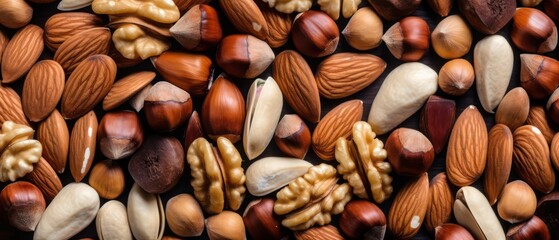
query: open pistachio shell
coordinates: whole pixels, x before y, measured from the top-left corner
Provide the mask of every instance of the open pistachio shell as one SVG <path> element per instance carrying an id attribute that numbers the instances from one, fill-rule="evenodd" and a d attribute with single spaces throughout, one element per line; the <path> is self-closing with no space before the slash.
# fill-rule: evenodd
<path id="1" fill-rule="evenodd" d="M 280 88 L 272 77 L 268 77 L 266 80 L 260 79 L 256 79 L 250 87 L 247 98 L 247 112 L 244 129 L 243 140 L 244 151 L 249 159 L 251 160 L 257 157 L 265 150 L 272 138 L 280 118 L 283 105 L 283 98 Z"/>
<path id="2" fill-rule="evenodd" d="M 97 215 L 96 220 L 96 228 L 98 236 L 100 240 L 109 240 L 114 239 L 127 240 L 131 240 L 133 239 L 131 231 L 129 225 L 128 217 L 126 207 L 120 202 L 115 200 L 111 200 L 104 204 L 100 209 Z"/>
<path id="3" fill-rule="evenodd" d="M 454 213 L 458 223 L 468 229 L 476 239 L 487 240 L 505 240 L 505 235 L 500 223 L 485 196 L 480 191 L 473 187 L 469 186 L 465 186 L 458 190 L 454 206 Z"/>
<path id="4" fill-rule="evenodd" d="M 139 240 L 153 240 L 155 239 L 160 240 L 162 239 L 165 226 L 165 218 L 163 205 L 159 195 L 151 194 L 144 191 L 139 185 L 135 183 L 130 191 L 128 199 L 128 208 L 127 210 L 129 223 L 134 237 Z"/>
<path id="5" fill-rule="evenodd" d="M 263 196 L 273 192 L 283 187 L 288 184 L 293 180 L 305 174 L 312 164 L 304 160 L 292 158 L 272 157 L 268 157 L 259 160 L 252 164 L 246 171 L 246 185 L 249 192 L 255 196 Z"/>

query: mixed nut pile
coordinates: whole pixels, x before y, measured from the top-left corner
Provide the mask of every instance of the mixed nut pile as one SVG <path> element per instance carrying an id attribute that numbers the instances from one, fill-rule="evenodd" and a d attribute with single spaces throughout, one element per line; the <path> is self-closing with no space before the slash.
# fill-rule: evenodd
<path id="1" fill-rule="evenodd" d="M 559 167 L 559 136 L 554 125 L 559 122 L 559 62 L 557 56 L 559 0 L 425 0 L 278 0 L 60 0 L 0 0 L 0 183 L 0 219 L 18 231 L 33 232 L 33 239 L 71 239 L 94 223 L 98 239 L 175 239 L 205 235 L 210 239 L 374 239 L 411 239 L 423 229 L 436 239 L 559 239 L 559 194 L 555 174 Z M 60 11 L 48 18 L 42 27 L 30 23 L 35 12 L 55 3 Z M 423 17 L 413 16 L 421 3 L 429 6 L 438 20 L 433 30 Z M 474 104 L 462 109 L 455 103 L 474 87 L 483 113 Z M 438 70 L 421 62 L 430 49 L 447 62 Z M 378 79 L 380 87 L 371 103 L 355 97 Z M 170 193 L 184 177 L 190 184 L 189 189 L 163 202 L 161 195 Z M 446 170 L 434 176 L 427 175 L 437 157 L 445 160 Z M 419 112 L 419 129 L 403 127 L 402 123 Z M 384 44 L 391 56 L 376 56 L 367 52 Z M 75 183 L 62 184 L 60 175 L 69 170 Z M 389 58 L 399 64 L 381 79 Z M 344 101 L 324 114 L 324 102 Z M 268 147 L 276 147 L 282 153 L 272 157 L 266 154 Z M 367 121 L 362 121 L 364 106 L 371 105 Z M 340 52 L 339 41 L 347 43 L 349 51 Z M 382 211 L 378 205 L 391 201 L 388 211 Z M 349 19 L 343 30 L 337 28 L 342 18 Z M 401 188 L 393 186 L 394 178 L 406 183 Z M 241 82 L 252 82 L 245 95 Z M 513 76 L 515 65 L 520 67 L 519 77 Z M 473 62 L 463 59 L 472 50 Z M 225 30 L 224 21 L 236 29 Z M 308 64 L 314 61 L 321 62 L 314 68 Z M 125 193 L 127 201 L 117 200 Z M 312 157 L 305 156 L 312 147 Z"/>

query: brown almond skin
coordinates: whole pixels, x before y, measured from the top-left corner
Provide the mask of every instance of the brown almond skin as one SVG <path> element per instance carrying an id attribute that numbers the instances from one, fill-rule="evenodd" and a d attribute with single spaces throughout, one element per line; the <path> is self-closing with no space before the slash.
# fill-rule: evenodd
<path id="1" fill-rule="evenodd" d="M 559 134 L 555 134 L 550 145 L 550 154 L 552 163 L 555 168 L 555 169 L 559 171 Z"/>
<path id="2" fill-rule="evenodd" d="M 82 31 L 81 32 L 70 37 L 59 46 L 54 56 L 54 60 L 58 62 L 68 75 L 85 59 L 96 54 L 102 54 L 107 55 L 109 52 L 111 41 L 111 33 L 109 28 L 101 28 L 97 27 Z"/>
<path id="3" fill-rule="evenodd" d="M 223 36 L 222 33 L 222 29 L 219 20 L 218 12 L 211 6 L 204 4 L 200 4 L 198 5 L 194 5 L 176 24 L 172 27 L 169 30 L 172 36 L 184 47 L 189 50 L 196 51 L 205 51 L 217 45 L 221 40 Z"/>
<path id="4" fill-rule="evenodd" d="M 34 168 L 32 172 L 29 173 L 24 177 L 39 188 L 43 194 L 47 202 L 50 202 L 58 193 L 62 188 L 62 184 L 58 176 L 49 164 L 43 157 L 38 162 L 34 164 Z"/>
<path id="5" fill-rule="evenodd" d="M 19 124 L 28 125 L 29 127 L 29 123 L 26 118 L 23 111 L 21 100 L 17 92 L 12 89 L 13 88 L 0 86 L 0 122 L 8 121 L 12 121 Z"/>
<path id="6" fill-rule="evenodd" d="M 385 146 L 388 160 L 393 169 L 397 174 L 405 176 L 419 176 L 430 168 L 434 160 L 434 151 L 433 146 L 427 138 L 420 132 L 416 130 L 408 128 L 398 128 L 391 133 L 386 141 Z"/>
<path id="7" fill-rule="evenodd" d="M 335 22 L 328 15 L 323 12 L 314 10 L 310 10 L 304 12 L 297 16 L 293 23 L 291 37 L 296 48 L 300 53 L 306 56 L 315 58 L 330 55 L 336 50 L 339 40 L 339 36 L 340 32 Z"/>
<path id="8" fill-rule="evenodd" d="M 43 60 L 34 65 L 29 72 L 25 80 L 22 92 L 22 103 L 24 112 L 29 119 L 34 122 L 39 122 L 48 116 L 55 108 L 63 94 L 65 79 L 64 71 L 60 65 L 56 61 L 48 60 Z"/>
<path id="9" fill-rule="evenodd" d="M 155 72 L 147 71 L 143 71 L 141 72 L 136 72 L 116 81 L 109 92 L 105 97 L 103 101 L 103 110 L 108 111 L 113 109 L 119 106 L 127 101 L 133 97 L 148 85 L 155 78 L 156 74 Z"/>
<path id="10" fill-rule="evenodd" d="M 382 16 L 385 20 L 392 21 L 397 20 L 413 13 L 420 4 L 422 0 L 411 0 L 407 1 L 395 0 L 369 0 L 369 2 L 373 7 L 378 14 Z"/>
<path id="11" fill-rule="evenodd" d="M 312 135 L 312 147 L 317 156 L 324 160 L 331 161 L 329 160 L 334 160 L 336 141 L 340 138 L 349 138 L 351 135 L 354 123 L 361 120 L 363 111 L 363 102 L 360 100 L 350 100 L 339 105 L 326 114 L 316 127 Z"/>
<path id="12" fill-rule="evenodd" d="M 507 182 L 508 181 L 512 165 L 513 151 L 513 133 L 505 124 L 497 124 L 491 128 L 488 137 L 488 146 L 487 163 L 485 171 L 484 186 L 484 191 L 488 201 L 492 206 L 496 203 L 499 196 Z"/>
<path id="13" fill-rule="evenodd" d="M 261 1 L 256 1 L 256 2 L 266 21 L 268 26 L 268 34 L 265 40 L 271 48 L 277 48 L 283 46 L 289 39 L 289 35 L 291 31 L 292 25 L 292 17 L 288 14 L 282 13 L 274 9 L 269 7 L 268 4 Z"/>
<path id="14" fill-rule="evenodd" d="M 552 139 L 556 132 L 555 129 L 555 125 L 553 125 L 545 111 L 544 107 L 538 105 L 534 105 L 530 107 L 528 118 L 527 117 L 526 124 L 535 126 L 541 131 L 548 144 L 551 144 Z"/>
<path id="15" fill-rule="evenodd" d="M 327 225 L 323 226 L 319 226 L 307 229 L 308 230 L 301 231 L 297 231 L 294 233 L 295 237 L 296 240 L 327 240 L 325 239 L 332 240 L 341 240 L 345 239 L 340 233 L 338 229 L 335 226 L 331 225 Z"/>
<path id="16" fill-rule="evenodd" d="M 29 232 L 34 231 L 46 207 L 45 200 L 42 193 L 36 186 L 31 183 L 23 181 L 19 181 L 9 184 L 0 192 L 0 211 L 6 218 L 9 224 L 21 231 Z"/>
<path id="17" fill-rule="evenodd" d="M 116 112 L 107 112 L 102 118 L 98 127 L 97 136 L 100 151 L 107 157 L 114 160 L 125 158 L 131 155 L 142 145 L 144 138 L 144 131 L 139 117 L 135 111 L 118 111 Z"/>
<path id="18" fill-rule="evenodd" d="M 274 140 L 279 149 L 284 153 L 295 158 L 304 159 L 305 156 L 310 146 L 311 142 L 311 135 L 310 131 L 308 127 L 305 123 L 298 115 L 294 114 L 287 114 L 279 121 L 278 125 L 274 134 Z"/>
<path id="19" fill-rule="evenodd" d="M 42 145 L 43 149 L 42 156 L 52 167 L 57 173 L 63 173 L 66 167 L 68 157 L 70 137 L 69 131 L 66 122 L 59 112 L 55 109 L 45 120 L 39 123 L 36 132 L 36 138 Z"/>
<path id="20" fill-rule="evenodd" d="M 433 232 L 435 231 L 435 229 L 444 224 L 450 222 L 453 212 L 454 194 L 450 188 L 450 184 L 447 177 L 445 172 L 441 172 L 432 179 L 429 184 L 429 206 L 426 214 L 425 221 L 425 225 L 428 231 Z"/>
<path id="21" fill-rule="evenodd" d="M 351 239 L 383 239 L 386 231 L 386 217 L 380 208 L 376 205 L 368 201 L 362 200 L 355 200 L 348 203 L 345 207 L 341 215 L 339 225 L 343 233 Z"/>
<path id="22" fill-rule="evenodd" d="M 262 13 L 259 9 L 255 1 L 251 0 L 220 0 L 219 3 L 224 14 L 228 18 L 235 28 L 241 32 L 250 34 L 262 40 L 266 40 L 268 33 L 268 26 L 264 17 Z"/>
<path id="23" fill-rule="evenodd" d="M 527 92 L 529 96 L 537 100 L 545 99 L 550 96 L 557 87 L 559 87 L 559 61 L 549 57 L 535 54 L 520 54 L 521 63 L 520 76 L 521 85 Z"/>
<path id="24" fill-rule="evenodd" d="M 205 96 L 208 91 L 208 86 L 210 83 L 213 76 L 213 67 L 211 59 L 205 56 L 206 55 L 166 51 L 156 58 L 152 58 L 152 63 L 164 79 L 169 82 L 186 91 L 193 96 Z"/>
<path id="25" fill-rule="evenodd" d="M 410 180 L 400 191 L 396 196 L 390 208 L 388 218 L 388 223 L 387 225 L 394 238 L 401 239 L 409 239 L 416 235 L 419 231 L 425 216 L 429 203 L 429 180 L 426 172 L 419 177 L 410 179 Z"/>
<path id="26" fill-rule="evenodd" d="M 0 66 L 2 62 L 2 55 L 5 49 L 8 44 L 9 40 L 7 36 L 3 30 L 0 30 Z"/>
<path id="27" fill-rule="evenodd" d="M 173 0 L 173 1 L 178 8 L 181 14 L 182 15 L 190 9 L 196 5 L 201 4 L 206 4 L 210 2 L 212 0 Z"/>
<path id="28" fill-rule="evenodd" d="M 286 50 L 277 55 L 273 65 L 273 77 L 276 81 L 282 92 L 285 100 L 300 117 L 310 122 L 315 123 L 320 120 L 321 110 L 319 91 L 312 71 L 306 61 L 298 52 L 291 50 Z"/>
<path id="29" fill-rule="evenodd" d="M 550 232 L 547 225 L 537 216 L 534 216 L 525 222 L 512 227 L 508 231 L 506 235 L 508 240 L 525 240 L 529 239 L 540 240 L 551 240 Z"/>
<path id="30" fill-rule="evenodd" d="M 543 53 L 553 51 L 557 45 L 557 29 L 553 21 L 544 13 L 538 9 L 525 7 L 517 9 L 513 18 L 513 26 L 511 32 L 511 38 L 516 47 L 518 47 L 522 52 Z"/>
<path id="31" fill-rule="evenodd" d="M 44 48 L 43 33 L 44 32 L 42 28 L 33 24 L 29 24 L 20 30 L 14 35 L 5 48 L 2 57 L 1 74 L 2 72 L 2 83 L 5 84 L 15 82 L 27 73 L 39 58 Z"/>
<path id="32" fill-rule="evenodd" d="M 516 1 L 514 0 L 491 1 L 481 0 L 461 0 L 457 2 L 460 8 L 461 15 L 464 16 L 471 26 L 480 32 L 487 34 L 494 34 L 504 27 L 514 15 L 516 8 Z"/>
<path id="33" fill-rule="evenodd" d="M 474 240 L 474 237 L 470 234 L 468 230 L 458 224 L 448 223 L 449 224 L 444 224 L 435 228 L 435 239 L 438 240 L 453 240 L 457 239 L 462 240 Z"/>
<path id="34" fill-rule="evenodd" d="M 104 23 L 102 18 L 94 14 L 82 12 L 65 12 L 52 15 L 45 23 L 45 44 L 52 52 L 56 52 L 58 48 L 65 40 L 82 31 L 96 27 L 102 27 Z"/>
<path id="35" fill-rule="evenodd" d="M 98 122 L 96 114 L 92 111 L 90 111 L 76 121 L 73 127 L 70 138 L 69 155 L 69 165 L 74 182 L 81 182 L 91 167 L 94 160 L 97 143 L 96 138 L 97 136 Z"/>
<path id="36" fill-rule="evenodd" d="M 518 87 L 511 90 L 504 96 L 499 105 L 495 114 L 495 119 L 496 123 L 501 123 L 506 125 L 513 131 L 517 128 L 525 123 L 528 117 L 530 108 L 530 102 L 529 97 L 526 91 L 522 87 Z"/>
<path id="37" fill-rule="evenodd" d="M 193 111 L 188 121 L 187 126 L 185 132 L 184 151 L 187 152 L 188 149 L 194 140 L 200 137 L 204 137 L 205 136 L 199 115 L 197 111 Z"/>
<path id="38" fill-rule="evenodd" d="M 433 95 L 435 96 L 430 96 L 424 106 L 420 116 L 419 125 L 420 131 L 424 133 L 427 138 L 431 141 L 435 152 L 437 154 L 443 151 L 446 146 L 452 129 L 454 125 L 456 112 L 456 104 L 454 100 L 444 98 Z"/>

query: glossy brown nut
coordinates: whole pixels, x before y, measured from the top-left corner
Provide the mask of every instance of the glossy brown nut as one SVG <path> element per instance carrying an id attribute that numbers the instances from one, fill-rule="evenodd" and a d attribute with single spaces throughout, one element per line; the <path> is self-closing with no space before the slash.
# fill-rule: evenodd
<path id="1" fill-rule="evenodd" d="M 377 13 L 385 19 L 389 21 L 394 21 L 409 15 L 413 13 L 421 3 L 421 0 L 369 0 L 369 2 L 373 7 Z"/>
<path id="2" fill-rule="evenodd" d="M 513 26 L 511 32 L 511 38 L 516 47 L 525 52 L 540 53 L 546 53 L 552 51 L 556 48 L 558 35 L 556 26 L 554 23 L 546 14 L 539 10 L 534 8 L 518 8 L 513 18 Z"/>
<path id="3" fill-rule="evenodd" d="M 34 231 L 46 207 L 45 200 L 42 193 L 36 186 L 31 183 L 22 181 L 18 181 L 7 185 L 0 194 L 0 213 L 2 213 L 2 218 L 8 222 L 11 226 L 16 228 L 21 231 Z"/>
<path id="4" fill-rule="evenodd" d="M 310 146 L 311 142 L 311 134 L 309 129 L 302 119 L 298 115 L 294 114 L 287 114 L 279 121 L 278 125 L 274 134 L 274 140 L 279 149 L 284 153 L 290 156 L 295 158 L 304 159 L 305 156 Z"/>
<path id="5" fill-rule="evenodd" d="M 345 207 L 340 219 L 340 227 L 343 233 L 351 239 L 362 239 L 366 240 L 383 239 L 386 231 L 386 218 L 383 212 L 374 204 L 368 201 L 362 200 L 356 200 L 348 203 Z"/>
<path id="6" fill-rule="evenodd" d="M 421 18 L 412 16 L 411 17 L 407 17 L 401 20 L 388 29 L 386 33 L 383 35 L 382 39 L 386 44 L 389 50 L 395 58 L 404 61 L 417 61 L 423 57 L 429 47 L 430 31 L 427 22 Z"/>
<path id="7" fill-rule="evenodd" d="M 559 239 L 559 192 L 555 191 L 548 194 L 539 199 L 536 210 L 535 215 L 538 217 L 546 224 L 551 235 L 551 239 Z"/>
<path id="8" fill-rule="evenodd" d="M 141 122 L 137 114 L 132 111 L 119 111 L 115 112 L 109 112 L 104 115 L 98 127 L 97 137 L 99 141 L 99 147 L 102 153 L 107 157 L 115 160 L 125 158 L 131 155 L 141 146 L 144 139 L 144 134 Z"/>
<path id="9" fill-rule="evenodd" d="M 275 57 L 274 53 L 267 43 L 251 35 L 245 34 L 234 34 L 226 37 L 222 40 L 217 50 L 216 57 L 216 62 L 223 70 L 225 72 L 233 77 L 242 78 L 254 78 L 264 72 L 273 61 Z"/>
<path id="10" fill-rule="evenodd" d="M 184 145 L 185 153 L 189 147 L 194 140 L 200 137 L 204 137 L 205 135 L 203 131 L 201 121 L 199 115 L 197 111 L 193 111 L 193 112 L 190 117 L 185 131 L 185 138 Z"/>
<path id="11" fill-rule="evenodd" d="M 474 238 L 468 231 L 468 230 L 461 226 L 457 224 L 448 223 L 442 225 L 435 228 L 435 239 L 438 240 L 474 240 Z"/>
<path id="12" fill-rule="evenodd" d="M 530 97 L 539 100 L 549 97 L 559 85 L 559 62 L 555 59 L 546 56 L 535 54 L 520 54 L 521 64 L 520 77 L 521 85 L 526 91 Z"/>
<path id="13" fill-rule="evenodd" d="M 144 101 L 144 110 L 149 126 L 156 131 L 161 132 L 170 132 L 186 123 L 192 112 L 193 108 L 192 100 L 189 93 L 167 82 L 157 82 L 150 90 Z"/>
<path id="14" fill-rule="evenodd" d="M 477 0 L 459 0 L 457 2 L 460 8 L 460 12 L 473 27 L 480 32 L 487 34 L 494 34 L 504 27 L 514 15 L 516 8 L 516 0 L 503 0 L 499 1 Z"/>
<path id="15" fill-rule="evenodd" d="M 337 48 L 339 40 L 339 30 L 335 22 L 326 13 L 319 11 L 311 10 L 299 14 L 294 21 L 291 34 L 295 46 L 300 53 L 309 57 L 323 57 L 332 54 Z"/>
<path id="16" fill-rule="evenodd" d="M 512 227 L 509 229 L 506 235 L 508 240 L 550 240 L 551 238 L 548 228 L 544 222 L 537 216 L 534 216 L 525 222 Z"/>
<path id="17" fill-rule="evenodd" d="M 448 99 L 433 95 L 429 98 L 425 104 L 420 116 L 420 129 L 427 137 L 431 142 L 437 155 L 443 150 L 448 142 L 449 137 L 455 121 L 456 109 L 456 104 L 454 100 Z"/>
<path id="18" fill-rule="evenodd" d="M 186 91 L 194 96 L 204 96 L 207 92 L 213 76 L 213 67 L 212 60 L 205 55 L 166 51 L 156 58 L 152 58 L 152 63 L 164 79 L 169 82 Z"/>
<path id="19" fill-rule="evenodd" d="M 172 27 L 169 30 L 172 36 L 184 47 L 189 50 L 198 51 L 204 51 L 217 45 L 222 40 L 222 29 L 219 20 L 218 12 L 211 6 L 204 4 L 199 4 L 192 7 L 176 24 Z"/>
<path id="20" fill-rule="evenodd" d="M 125 176 L 123 171 L 121 167 L 115 162 L 111 160 L 107 160 L 97 163 L 92 169 L 89 178 L 88 182 L 90 186 L 96 190 L 100 197 L 107 199 L 116 199 L 124 191 L 125 185 Z"/>
<path id="21" fill-rule="evenodd" d="M 274 214 L 273 209 L 274 203 L 274 199 L 270 198 L 266 198 L 262 199 L 256 200 L 248 204 L 243 215 L 243 220 L 245 227 L 250 235 L 255 239 L 266 239 L 279 240 L 283 238 L 286 234 L 278 216 Z"/>
<path id="22" fill-rule="evenodd" d="M 387 157 L 393 169 L 397 174 L 405 176 L 418 176 L 427 171 L 431 166 L 434 160 L 434 151 L 433 146 L 429 140 L 420 132 L 416 130 L 407 128 L 398 128 L 391 133 L 386 141 L 385 146 L 387 153 Z"/>
<path id="23" fill-rule="evenodd" d="M 180 143 L 176 138 L 169 136 L 164 136 L 154 135 L 147 138 L 142 146 L 132 157 L 128 165 L 128 169 L 135 182 L 143 189 L 147 192 L 155 194 L 163 193 L 171 189 L 180 179 L 184 170 L 185 160 L 184 151 Z"/>

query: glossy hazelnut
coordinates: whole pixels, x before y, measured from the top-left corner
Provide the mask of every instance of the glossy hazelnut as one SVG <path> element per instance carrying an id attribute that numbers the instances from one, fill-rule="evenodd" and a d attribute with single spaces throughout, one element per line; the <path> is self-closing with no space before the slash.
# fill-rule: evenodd
<path id="1" fill-rule="evenodd" d="M 243 215 L 244 224 L 249 234 L 255 239 L 266 239 L 279 240 L 283 238 L 286 234 L 281 224 L 281 222 L 278 216 L 274 214 L 273 210 L 274 202 L 273 198 L 263 198 L 265 199 L 254 200 L 248 204 Z"/>
<path id="2" fill-rule="evenodd" d="M 225 76 L 221 74 L 215 81 L 204 101 L 202 107 L 202 114 L 201 119 L 204 130 L 212 140 L 216 140 L 220 135 L 228 138 L 233 144 L 240 140 L 243 131 L 245 116 L 245 102 L 243 96 L 238 87 Z"/>
<path id="3" fill-rule="evenodd" d="M 537 199 L 535 194 L 531 187 L 525 182 L 520 180 L 516 180 L 507 184 L 502 191 L 499 200 L 497 207 L 498 213 L 501 218 L 511 223 L 517 223 L 525 220 L 531 217 L 534 213 L 536 209 Z"/>
<path id="4" fill-rule="evenodd" d="M 438 84 L 441 90 L 446 93 L 453 96 L 460 96 L 466 93 L 470 89 L 474 82 L 475 77 L 474 70 L 472 64 L 468 61 L 464 59 L 454 59 L 444 64 L 442 68 L 440 69 L 439 74 Z"/>
<path id="5" fill-rule="evenodd" d="M 189 93 L 179 88 L 168 82 L 161 81 L 155 84 L 150 90 L 144 101 L 144 110 L 149 126 L 156 131 L 161 132 L 170 132 L 186 123 L 192 112 L 193 106 L 192 100 Z"/>
<path id="6" fill-rule="evenodd" d="M 421 18 L 412 16 L 414 17 L 407 17 L 401 20 L 390 27 L 383 36 L 382 38 L 389 50 L 395 58 L 404 61 L 417 61 L 423 57 L 429 47 L 429 43 L 430 31 L 427 22 Z"/>
<path id="7" fill-rule="evenodd" d="M 213 67 L 212 60 L 205 55 L 166 51 L 159 56 L 151 58 L 152 62 L 154 66 L 165 80 L 188 92 L 194 96 L 205 96 L 211 83 L 213 76 Z"/>
<path id="8" fill-rule="evenodd" d="M 178 140 L 171 136 L 164 136 L 154 135 L 147 138 L 141 148 L 134 154 L 129 162 L 128 167 L 129 172 L 133 179 L 141 188 L 147 192 L 155 194 L 163 193 L 171 189 L 180 179 L 184 170 L 185 162 L 185 156 L 183 148 Z"/>
<path id="9" fill-rule="evenodd" d="M 447 17 L 440 21 L 431 34 L 431 39 L 434 51 L 441 57 L 447 59 L 452 59 L 461 57 L 467 54 L 470 50 L 473 39 L 472 33 L 469 27 L 463 18 L 459 15 L 453 15 Z"/>
<path id="10" fill-rule="evenodd" d="M 17 228 L 18 230 L 27 232 L 34 231 L 46 207 L 45 200 L 40 190 L 34 185 L 28 182 L 18 181 L 7 185 L 0 193 L 0 212 L 2 217 L 13 227 Z"/>
<path id="11" fill-rule="evenodd" d="M 381 44 L 382 40 L 383 30 L 383 23 L 379 16 L 369 7 L 363 7 L 356 11 L 349 21 L 345 28 L 343 29 L 342 34 L 350 46 L 358 50 L 367 50 L 372 49 L 377 47 Z"/>
<path id="12" fill-rule="evenodd" d="M 204 218 L 202 210 L 199 204 L 192 195 L 183 193 L 172 197 L 167 203 L 165 212 L 167 223 L 172 232 L 182 237 L 191 237 L 200 236 L 204 230 Z"/>
<path id="13" fill-rule="evenodd" d="M 427 2 L 432 9 L 439 15 L 443 17 L 448 16 L 448 15 L 452 9 L 454 0 L 427 0 Z"/>
<path id="14" fill-rule="evenodd" d="M 99 147 L 101 152 L 110 159 L 116 160 L 125 158 L 131 155 L 142 145 L 144 138 L 144 134 L 141 122 L 136 112 L 130 111 L 119 111 L 115 112 L 109 112 L 104 115 L 98 127 L 97 137 L 99 141 Z"/>
<path id="15" fill-rule="evenodd" d="M 242 217 L 238 214 L 234 212 L 230 211 L 224 211 L 216 215 L 210 217 L 205 220 L 206 228 L 208 234 L 209 240 L 220 240 L 224 239 L 235 240 L 246 240 L 245 229 Z"/>
<path id="16" fill-rule="evenodd" d="M 553 21 L 546 14 L 539 10 L 534 8 L 518 8 L 513 18 L 513 24 L 511 32 L 511 38 L 515 46 L 521 50 L 526 52 L 537 53 L 545 53 L 553 51 L 557 45 L 558 37 L 557 28 Z"/>
<path id="17" fill-rule="evenodd" d="M 273 61 L 275 57 L 274 53 L 267 43 L 251 35 L 245 34 L 234 34 L 228 36 L 223 39 L 218 48 L 216 55 L 216 62 L 229 76 L 240 78 L 254 78 L 264 72 Z"/>
<path id="18" fill-rule="evenodd" d="M 217 11 L 211 6 L 204 4 L 198 4 L 189 9 L 169 30 L 172 36 L 186 49 L 196 51 L 203 51 L 217 45 L 222 38 L 222 31 Z"/>
<path id="19" fill-rule="evenodd" d="M 305 159 L 304 158 L 310 146 L 311 142 L 311 134 L 309 129 L 302 119 L 298 115 L 294 114 L 286 114 L 280 121 L 275 131 L 274 138 L 276 144 L 281 151 L 289 156 L 301 159 Z"/>
<path id="20" fill-rule="evenodd" d="M 361 239 L 365 240 L 384 239 L 386 228 L 386 218 L 383 212 L 374 204 L 365 200 L 355 200 L 348 203 L 345 207 L 343 212 L 342 212 L 339 224 L 343 233 L 351 239 Z"/>
<path id="21" fill-rule="evenodd" d="M 530 97 L 539 100 L 549 97 L 559 85 L 559 61 L 552 58 L 541 55 L 533 54 L 520 54 L 521 65 L 520 76 L 521 85 L 526 91 Z"/>
<path id="22" fill-rule="evenodd" d="M 369 2 L 373 7 L 378 14 L 382 16 L 385 20 L 392 21 L 400 19 L 413 13 L 421 3 L 421 0 L 369 0 Z"/>
<path id="23" fill-rule="evenodd" d="M 474 240 L 474 237 L 470 234 L 468 230 L 461 226 L 457 224 L 448 223 L 439 226 L 435 228 L 435 240 Z"/>
<path id="24" fill-rule="evenodd" d="M 398 128 L 392 132 L 386 141 L 385 146 L 387 153 L 387 157 L 393 169 L 397 174 L 405 176 L 419 176 L 430 168 L 434 160 L 434 151 L 433 146 L 429 140 L 420 132 L 416 130 L 407 128 Z"/>
<path id="25" fill-rule="evenodd" d="M 530 220 L 512 227 L 508 231 L 506 235 L 507 240 L 551 240 L 550 232 L 546 224 L 537 216 L 533 216 Z"/>
<path id="26" fill-rule="evenodd" d="M 332 54 L 337 48 L 339 40 L 339 30 L 336 24 L 326 13 L 320 11 L 310 10 L 298 15 L 294 21 L 291 34 L 296 49 L 301 53 L 309 57 L 323 57 Z"/>
<path id="27" fill-rule="evenodd" d="M 121 167 L 115 162 L 111 160 L 106 160 L 98 163 L 92 168 L 89 178 L 88 182 L 90 186 L 96 190 L 100 197 L 107 199 L 115 199 L 121 195 L 124 190 L 125 186 L 125 176 L 123 171 Z"/>
<path id="28" fill-rule="evenodd" d="M 185 131 L 185 135 L 184 148 L 186 153 L 188 151 L 187 150 L 191 144 L 194 140 L 200 137 L 204 137 L 205 135 L 204 133 L 199 115 L 197 111 L 193 111 L 193 112 L 190 117 Z"/>

